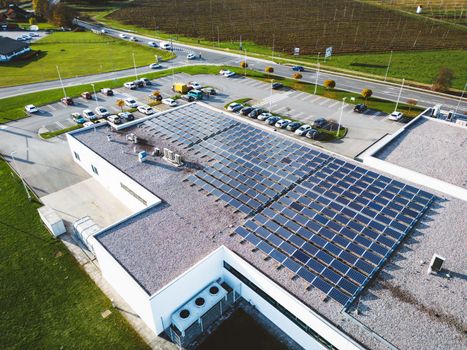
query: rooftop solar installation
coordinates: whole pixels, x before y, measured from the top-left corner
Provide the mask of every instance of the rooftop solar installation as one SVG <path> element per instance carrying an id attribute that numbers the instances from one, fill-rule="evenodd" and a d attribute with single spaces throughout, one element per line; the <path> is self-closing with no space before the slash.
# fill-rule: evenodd
<path id="1" fill-rule="evenodd" d="M 191 185 L 200 187 L 208 194 L 244 213 L 247 221 L 235 231 L 240 237 L 306 281 L 310 286 L 315 287 L 344 306 L 348 306 L 358 295 L 414 226 L 434 200 L 434 195 L 414 187 L 272 133 L 237 121 L 223 114 L 193 104 L 166 115 L 161 115 L 147 121 L 143 127 L 185 147 L 189 152 L 193 152 L 203 161 L 203 168 L 185 178 Z"/>

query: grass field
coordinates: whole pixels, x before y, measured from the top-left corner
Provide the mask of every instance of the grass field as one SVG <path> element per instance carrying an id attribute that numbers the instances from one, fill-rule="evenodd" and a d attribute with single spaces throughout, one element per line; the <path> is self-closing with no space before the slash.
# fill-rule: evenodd
<path id="1" fill-rule="evenodd" d="M 0 211 L 2 215 L 0 222 L 0 247 L 2 254 L 0 269 L 1 288 L 0 307 L 0 325 L 1 329 L 0 348 L 6 349 L 148 349 L 146 345 L 133 330 L 118 311 L 112 309 L 111 303 L 85 273 L 60 241 L 53 239 L 43 226 L 36 211 L 38 203 L 28 201 L 20 180 L 12 172 L 6 163 L 0 159 Z M 113 312 L 107 319 L 102 318 L 101 313 L 109 308 Z"/>
<path id="2" fill-rule="evenodd" d="M 137 67 L 147 65 L 155 61 L 155 54 L 164 59 L 172 58 L 172 53 L 99 35 L 88 32 L 57 32 L 51 34 L 31 45 L 32 50 L 41 50 L 40 57 L 25 61 L 18 61 L 0 64 L 0 86 L 10 86 L 59 79 L 56 68 L 58 64 L 62 78 L 94 74 L 133 67 L 132 51 L 134 53 Z"/>
<path id="3" fill-rule="evenodd" d="M 55 89 L 34 93 L 0 99 L 0 124 L 27 117 L 23 107 L 28 104 L 32 104 L 39 106 L 59 101 L 63 94 L 62 89 Z M 296 80 L 279 77 L 247 69 L 246 72 L 249 77 L 269 82 L 271 77 L 283 83 L 284 85 L 300 91 L 310 93 L 314 93 L 314 84 L 304 83 Z M 175 73 L 183 72 L 189 74 L 217 74 L 221 68 L 231 69 L 239 74 L 244 74 L 243 68 L 235 67 L 201 66 L 197 66 L 176 67 L 173 71 Z M 327 90 L 318 85 L 317 94 L 323 96 L 333 99 L 340 100 L 346 96 L 349 100 L 352 96 L 356 99 L 356 103 L 360 103 L 364 102 L 363 98 L 357 94 L 339 90 Z M 394 110 L 395 103 L 388 101 L 371 98 L 366 102 L 369 107 L 389 113 Z M 128 78 L 123 78 L 109 81 L 99 82 L 95 84 L 96 91 L 106 87 L 114 88 L 120 87 Z M 67 87 L 67 94 L 71 97 L 77 96 L 84 91 L 91 91 L 92 87 L 88 84 L 69 87 Z M 410 116 L 414 116 L 418 114 L 419 108 L 411 108 L 405 104 L 400 104 L 399 110 Z M 150 79 L 154 79 L 172 74 L 172 70 L 163 70 L 165 71 L 154 72 L 144 75 Z"/>

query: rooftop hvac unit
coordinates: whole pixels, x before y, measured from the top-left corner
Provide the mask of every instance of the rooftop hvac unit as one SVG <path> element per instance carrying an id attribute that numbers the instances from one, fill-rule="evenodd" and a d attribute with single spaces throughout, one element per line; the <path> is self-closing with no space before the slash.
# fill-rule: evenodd
<path id="1" fill-rule="evenodd" d="M 171 318 L 172 324 L 176 326 L 182 333 L 184 335 L 185 330 L 187 329 L 196 321 L 227 295 L 227 291 L 216 282 L 213 282 L 173 313 Z"/>
<path id="2" fill-rule="evenodd" d="M 182 159 L 180 155 L 179 154 L 175 154 L 175 163 L 178 165 L 182 165 Z"/>
<path id="3" fill-rule="evenodd" d="M 439 254 L 434 254 L 430 263 L 428 271 L 429 274 L 433 272 L 435 272 L 436 273 L 441 271 L 442 267 L 442 265 L 446 259 L 445 258 L 438 255 Z"/>
<path id="4" fill-rule="evenodd" d="M 101 227 L 94 222 L 88 215 L 74 222 L 73 225 L 74 233 L 85 246 L 92 252 L 94 252 L 93 248 L 88 239 L 93 236 L 102 229 Z"/>
<path id="5" fill-rule="evenodd" d="M 59 216 L 56 211 L 51 208 L 47 206 L 39 207 L 38 210 L 40 217 L 43 222 L 53 235 L 54 237 L 58 237 L 60 235 L 66 232 L 66 229 L 64 225 L 63 221 Z"/>
<path id="6" fill-rule="evenodd" d="M 167 159 L 171 161 L 174 161 L 174 152 L 170 150 L 168 150 L 167 155 Z"/>
<path id="7" fill-rule="evenodd" d="M 148 155 L 146 151 L 142 151 L 138 153 L 138 161 L 141 162 L 145 162 L 147 159 Z"/>
<path id="8" fill-rule="evenodd" d="M 170 151 L 166 148 L 164 148 L 163 151 L 164 158 L 169 159 L 168 156 L 168 151 Z"/>
<path id="9" fill-rule="evenodd" d="M 160 154 L 160 149 L 156 147 L 155 147 L 152 153 L 153 156 L 159 156 Z"/>

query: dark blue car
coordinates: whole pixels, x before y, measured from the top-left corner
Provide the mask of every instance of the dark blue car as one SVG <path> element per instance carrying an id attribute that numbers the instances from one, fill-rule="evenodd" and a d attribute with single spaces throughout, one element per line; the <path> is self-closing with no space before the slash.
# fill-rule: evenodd
<path id="1" fill-rule="evenodd" d="M 293 66 L 292 69 L 293 71 L 297 71 L 302 72 L 305 70 L 303 66 Z"/>

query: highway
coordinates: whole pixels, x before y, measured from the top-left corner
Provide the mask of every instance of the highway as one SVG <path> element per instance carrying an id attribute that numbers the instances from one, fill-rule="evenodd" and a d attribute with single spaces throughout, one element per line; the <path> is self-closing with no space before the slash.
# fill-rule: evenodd
<path id="1" fill-rule="evenodd" d="M 324 80 L 331 79 L 336 82 L 336 88 L 358 93 L 365 88 L 372 89 L 374 97 L 380 98 L 392 101 L 397 101 L 400 92 L 400 102 L 404 103 L 409 99 L 416 99 L 418 107 L 431 107 L 436 104 L 442 104 L 444 110 L 455 110 L 459 104 L 458 112 L 467 112 L 467 98 L 463 99 L 421 91 L 405 87 L 401 90 L 399 86 L 361 79 L 329 72 L 320 72 L 317 80 L 317 71 L 309 69 L 303 72 L 301 81 L 322 84 Z M 236 54 L 177 43 L 173 43 L 174 53 L 178 56 L 162 65 L 169 69 L 186 65 L 199 64 L 230 65 L 237 66 L 246 57 Z M 125 77 L 134 77 L 135 73 L 133 68 L 124 70 L 66 79 L 62 80 L 66 86 L 76 85 Z M 9 87 L 0 88 L 0 98 L 60 87 L 59 80 Z M 249 69 L 264 71 L 265 66 L 273 66 L 275 75 L 290 78 L 293 72 L 291 67 L 274 63 L 266 60 L 247 57 Z M 76 20 L 77 24 L 88 30 L 100 31 L 105 28 L 105 34 L 117 38 L 122 33 L 135 37 L 139 44 L 146 45 L 148 41 L 161 42 L 153 38 L 112 29 L 82 21 Z M 190 52 L 201 55 L 202 59 L 187 60 L 186 55 Z M 138 67 L 137 74 L 141 76 L 151 71 L 148 67 Z"/>

